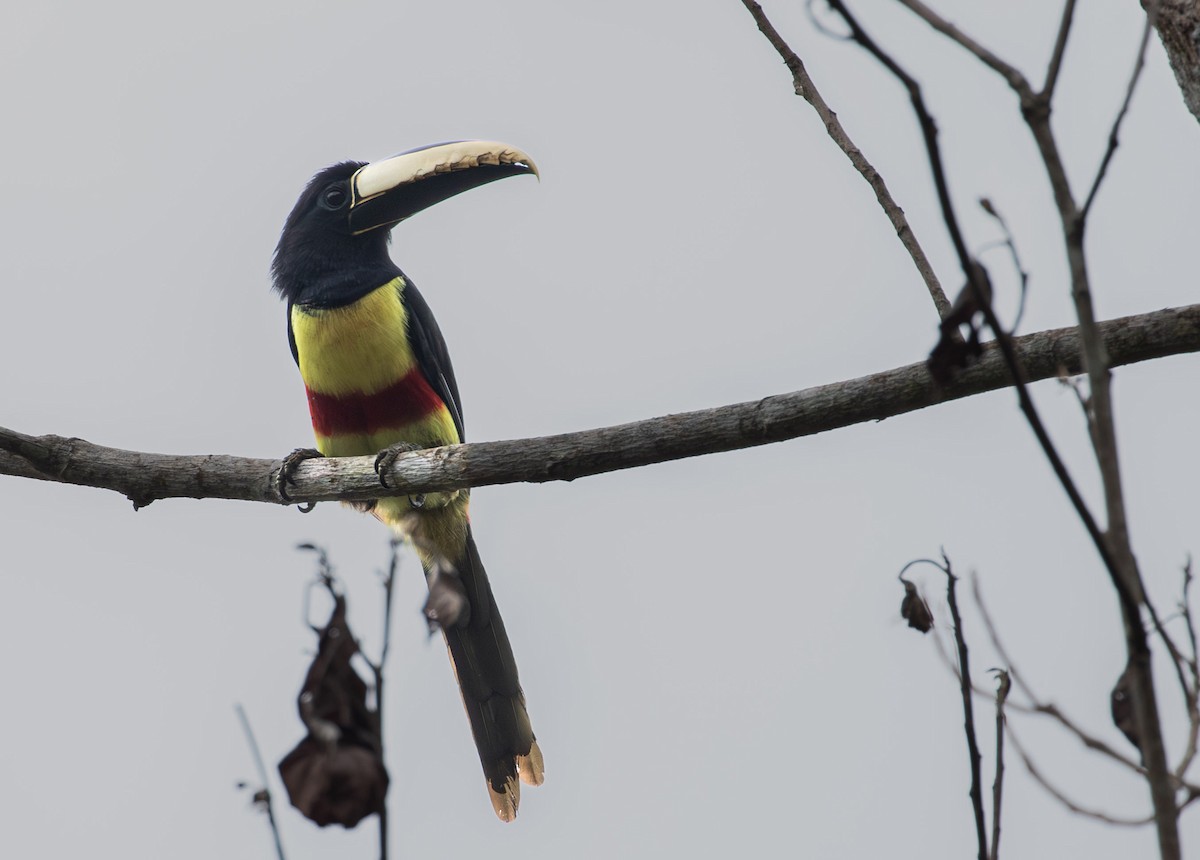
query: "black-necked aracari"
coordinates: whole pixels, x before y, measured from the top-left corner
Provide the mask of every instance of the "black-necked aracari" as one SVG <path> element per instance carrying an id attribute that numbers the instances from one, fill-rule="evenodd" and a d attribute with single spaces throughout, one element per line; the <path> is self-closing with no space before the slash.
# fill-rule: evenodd
<path id="1" fill-rule="evenodd" d="M 373 163 L 347 162 L 328 167 L 312 178 L 287 218 L 272 264 L 274 288 L 287 300 L 288 341 L 304 382 L 319 453 L 328 456 L 354 456 L 459 443 L 465 439 L 461 403 L 446 344 L 427 304 L 412 282 L 390 259 L 387 248 L 391 228 L 412 215 L 461 192 L 510 176 L 538 173 L 533 161 L 519 149 L 497 142 L 467 141 L 427 146 Z M 530 723 L 512 649 L 473 538 L 468 514 L 469 492 L 465 491 L 384 498 L 360 506 L 413 542 L 431 590 L 425 612 L 443 631 L 496 813 L 505 822 L 516 817 L 522 782 L 538 786 L 544 779 L 543 760 Z"/>

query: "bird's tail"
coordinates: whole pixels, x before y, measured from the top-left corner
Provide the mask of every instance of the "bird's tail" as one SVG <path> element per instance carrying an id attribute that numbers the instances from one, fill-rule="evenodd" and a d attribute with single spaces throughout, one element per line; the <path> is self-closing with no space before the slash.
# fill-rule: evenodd
<path id="1" fill-rule="evenodd" d="M 531 726 L 511 646 L 484 568 L 468 525 L 463 557 L 454 564 L 468 603 L 467 610 L 457 623 L 443 626 L 443 631 L 481 761 L 493 807 L 502 821 L 515 819 L 520 799 L 520 782 L 539 786 L 544 780 L 543 759 Z"/>

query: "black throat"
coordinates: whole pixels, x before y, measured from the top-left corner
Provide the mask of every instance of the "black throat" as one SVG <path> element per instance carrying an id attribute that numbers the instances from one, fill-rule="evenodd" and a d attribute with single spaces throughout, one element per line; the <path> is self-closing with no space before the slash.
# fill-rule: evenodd
<path id="1" fill-rule="evenodd" d="M 274 286 L 290 303 L 308 307 L 331 308 L 348 305 L 401 274 L 387 253 L 388 230 L 379 229 L 357 236 L 331 231 L 306 231 L 286 232 L 281 238 L 272 268 Z"/>

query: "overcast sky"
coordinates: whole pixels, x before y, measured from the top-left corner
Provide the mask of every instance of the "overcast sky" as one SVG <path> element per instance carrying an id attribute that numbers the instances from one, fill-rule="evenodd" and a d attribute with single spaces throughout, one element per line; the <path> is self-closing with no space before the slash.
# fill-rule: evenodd
<path id="1" fill-rule="evenodd" d="M 443 204 L 397 229 L 392 254 L 430 301 L 453 352 L 470 440 L 514 438 L 578 430 L 829 383 L 921 360 L 936 338 L 935 309 L 889 225 L 738 1 L 389 3 L 11 4 L 0 37 L 4 121 L 0 246 L 6 280 L 0 325 L 1 425 L 139 450 L 277 457 L 312 440 L 303 389 L 286 344 L 283 306 L 269 290 L 268 263 L 282 222 L 311 173 L 335 160 L 377 158 L 426 143 L 474 136 L 511 142 L 535 156 L 543 179 L 502 182 Z M 482 488 L 473 495 L 474 528 L 515 648 L 548 775 L 508 827 L 493 816 L 443 646 L 425 638 L 419 565 L 407 556 L 397 596 L 386 732 L 395 849 L 403 856 L 580 857 L 963 857 L 975 853 L 958 688 L 931 645 L 900 622 L 897 569 L 944 546 L 961 572 L 976 571 L 1014 659 L 1036 688 L 1113 745 L 1129 748 L 1107 719 L 1108 692 L 1125 661 L 1113 591 L 1007 390 L 790 443 L 554 485 Z M 387 559 L 386 533 L 377 522 L 329 503 L 307 516 L 267 505 L 170 499 L 138 512 L 112 492 L 1 478 L 4 692 L 0 731 L 0 852 L 11 857 L 269 857 L 269 831 L 234 782 L 256 777 L 232 705 L 244 702 L 271 764 L 302 736 L 293 705 L 314 640 L 300 614 L 313 559 L 293 549 L 302 540 L 327 546 L 350 594 L 350 620 L 370 650 L 379 645 L 378 570 Z M 954 193 L 973 249 L 998 237 L 973 200 L 988 195 L 1012 224 L 1032 282 L 1023 332 L 1071 324 L 1072 311 L 1051 194 L 1004 83 L 890 3 L 863 3 L 864 22 L 919 75 L 938 120 Z M 1200 216 L 1198 139 L 1157 41 L 1088 234 L 1098 313 L 1105 318 L 1196 302 L 1195 238 Z M 1161 610 L 1174 606 L 1184 557 L 1200 549 L 1194 355 L 1117 370 L 1115 393 L 1135 550 Z M 949 291 L 958 281 L 904 93 L 852 46 L 817 34 L 796 1 L 764 4 L 906 211 Z M 1090 181 L 1130 70 L 1142 24 L 1136 2 L 1081 3 L 1054 118 L 1077 192 Z M 1013 857 L 1149 857 L 1153 832 L 1108 829 L 1062 811 L 1010 760 L 1002 849 Z M 1017 721 L 1043 768 L 1081 803 L 1132 816 L 1149 811 L 1145 787 L 1049 727 Z M 1036 80 L 1042 77 L 1058 3 L 935 3 Z M 373 857 L 376 829 L 319 831 L 288 807 L 275 783 L 289 858 Z M 1082 422 L 1072 394 L 1045 381 L 1035 395 L 1089 499 L 1098 499 Z M 1179 703 L 1167 674 L 1158 674 L 1172 755 L 1184 746 Z M 966 615 L 978 677 L 997 664 L 972 609 Z M 1016 288 L 1001 254 L 989 254 L 1000 308 L 1011 314 Z M 1183 818 L 1185 845 L 1200 845 L 1200 811 Z M 936 611 L 944 612 L 941 582 L 925 576 Z"/>

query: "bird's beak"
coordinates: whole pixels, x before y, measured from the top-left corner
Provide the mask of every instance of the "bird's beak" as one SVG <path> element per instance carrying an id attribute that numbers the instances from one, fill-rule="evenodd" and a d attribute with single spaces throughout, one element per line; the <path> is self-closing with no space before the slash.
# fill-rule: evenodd
<path id="1" fill-rule="evenodd" d="M 362 166 L 351 178 L 352 203 L 348 218 L 352 232 L 357 235 L 381 227 L 389 227 L 425 209 L 460 193 L 502 178 L 524 174 L 539 175 L 536 165 L 526 153 L 506 144 L 493 141 L 461 141 L 431 145 Z"/>

